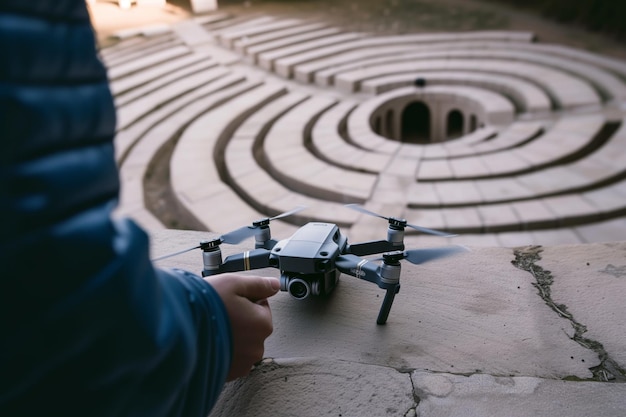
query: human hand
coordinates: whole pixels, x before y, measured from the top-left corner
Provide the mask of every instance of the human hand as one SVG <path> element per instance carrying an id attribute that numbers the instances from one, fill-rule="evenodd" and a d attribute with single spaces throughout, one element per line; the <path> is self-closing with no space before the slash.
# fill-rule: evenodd
<path id="1" fill-rule="evenodd" d="M 229 381 L 247 375 L 250 371 L 252 366 L 263 358 L 265 339 L 272 333 L 273 329 L 270 307 L 267 298 L 277 293 L 280 288 L 280 283 L 278 279 L 265 277 L 234 274 L 221 274 L 204 279 L 217 291 L 225 305 L 230 321 L 233 339 L 233 354 L 231 366 L 227 379 Z"/>

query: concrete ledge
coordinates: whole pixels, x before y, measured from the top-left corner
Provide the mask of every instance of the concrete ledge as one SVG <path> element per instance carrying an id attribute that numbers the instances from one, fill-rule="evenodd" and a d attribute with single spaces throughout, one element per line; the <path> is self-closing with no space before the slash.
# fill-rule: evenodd
<path id="1" fill-rule="evenodd" d="M 316 416 L 323 415 L 360 416 L 399 416 L 450 417 L 486 416 L 536 417 L 562 415 L 570 417 L 605 416 L 617 416 L 624 405 L 620 398 L 626 391 L 623 384 L 559 381 L 528 377 L 502 377 L 480 374 L 468 376 L 420 371 L 406 373 L 395 369 L 327 359 L 287 359 L 267 360 L 256 367 L 246 379 L 228 384 L 211 416 Z"/>
<path id="2" fill-rule="evenodd" d="M 270 299 L 275 331 L 266 343 L 265 360 L 247 377 L 228 384 L 212 415 L 271 416 L 281 415 L 316 416 L 322 415 L 475 416 L 503 415 L 520 417 L 566 415 L 571 416 L 620 416 L 626 405 L 625 367 L 626 338 L 622 319 L 626 313 L 622 297 L 626 288 L 625 242 L 601 244 L 519 248 L 471 247 L 469 252 L 418 266 L 402 263 L 402 286 L 385 327 L 374 323 L 382 299 L 381 290 L 372 284 L 343 275 L 335 292 L 326 299 L 297 301 L 282 292 Z M 210 237 L 209 233 L 182 231 L 159 231 L 152 234 L 153 256 L 174 252 Z M 198 272 L 202 264 L 199 250 L 159 262 L 163 267 L 178 267 Z M 537 286 L 546 284 L 545 277 L 552 278 L 550 302 L 543 299 Z M 250 249 L 252 242 L 241 246 L 223 245 L 224 256 Z M 577 339 L 574 322 L 586 326 L 585 340 Z M 277 277 L 276 269 L 264 269 L 253 273 Z M 623 369 L 611 374 L 611 362 Z M 567 315 L 561 315 L 553 307 L 562 309 Z"/>

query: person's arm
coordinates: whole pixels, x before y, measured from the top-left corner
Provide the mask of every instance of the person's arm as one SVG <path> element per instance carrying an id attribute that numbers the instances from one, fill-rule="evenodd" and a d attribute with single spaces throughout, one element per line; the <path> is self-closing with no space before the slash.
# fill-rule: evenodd
<path id="1" fill-rule="evenodd" d="M 207 416 L 227 377 L 244 374 L 254 355 L 241 353 L 237 335 L 247 324 L 263 323 L 253 345 L 258 347 L 271 327 L 270 311 L 261 299 L 270 295 L 270 290 L 257 294 L 239 290 L 244 277 L 218 278 L 213 285 L 195 275 L 181 271 L 156 269 L 149 260 L 147 235 L 130 220 L 111 220 L 119 186 L 112 141 L 115 130 L 115 113 L 105 70 L 96 55 L 95 44 L 84 0 L 7 0 L 0 2 L 0 49 L 3 53 L 0 75 L 0 274 L 0 415 L 130 415 Z M 253 307 L 258 314 L 250 321 L 234 316 L 232 306 Z"/>

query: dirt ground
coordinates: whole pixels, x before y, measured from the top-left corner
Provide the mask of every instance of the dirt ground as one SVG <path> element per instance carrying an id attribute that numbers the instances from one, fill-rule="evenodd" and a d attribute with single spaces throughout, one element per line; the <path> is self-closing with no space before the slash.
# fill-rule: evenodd
<path id="1" fill-rule="evenodd" d="M 528 12 L 489 0 L 219 0 L 219 12 L 238 14 L 266 14 L 322 20 L 346 29 L 381 34 L 398 34 L 418 32 L 455 31 L 497 29 L 533 31 L 541 42 L 563 44 L 626 59 L 626 46 L 606 36 L 589 32 L 575 26 L 559 24 Z M 92 14 L 93 21 L 101 43 L 106 45 L 108 36 L 115 31 L 129 27 L 162 23 L 171 23 L 191 16 L 190 0 L 169 0 L 165 8 L 138 6 L 122 11 L 113 0 L 98 0 Z"/>

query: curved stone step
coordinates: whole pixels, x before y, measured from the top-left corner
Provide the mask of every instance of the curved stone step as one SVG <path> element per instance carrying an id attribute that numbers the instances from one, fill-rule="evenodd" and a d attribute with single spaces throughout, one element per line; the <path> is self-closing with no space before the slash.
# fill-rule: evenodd
<path id="1" fill-rule="evenodd" d="M 334 85 L 341 91 L 350 92 L 360 91 L 361 83 L 368 79 L 383 76 L 402 73 L 411 73 L 416 74 L 421 71 L 472 71 L 484 73 L 511 75 L 531 81 L 541 86 L 560 108 L 569 109 L 579 107 L 600 107 L 600 98 L 594 89 L 581 79 L 570 75 L 562 71 L 535 64 L 524 62 L 514 62 L 499 60 L 442 59 L 428 59 L 420 61 L 398 62 L 383 64 L 337 74 Z"/>
<path id="2" fill-rule="evenodd" d="M 170 161 L 171 186 L 177 202 L 199 222 L 203 224 L 210 230 L 221 231 L 234 229 L 242 226 L 242 217 L 251 218 L 251 209 L 221 178 L 214 156 L 219 147 L 223 147 L 234 129 L 249 115 L 286 92 L 284 86 L 263 84 L 244 93 L 201 115 L 188 125 L 182 133 Z"/>
<path id="3" fill-rule="evenodd" d="M 336 100 L 322 97 L 309 99 L 300 103 L 276 121 L 268 131 L 263 144 L 263 157 L 268 172 L 288 187 L 302 194 L 321 199 L 346 203 L 362 203 L 368 200 L 376 180 L 376 175 L 346 170 L 329 164 L 317 158 L 306 149 L 304 142 L 308 140 L 310 124 L 331 107 L 336 104 Z"/>
<path id="4" fill-rule="evenodd" d="M 343 209 L 342 204 L 302 195 L 288 188 L 269 174 L 259 162 L 256 154 L 262 153 L 261 144 L 272 125 L 285 114 L 307 99 L 307 95 L 296 93 L 289 93 L 278 98 L 262 108 L 253 115 L 248 118 L 236 129 L 226 145 L 224 152 L 224 171 L 230 186 L 249 204 L 261 212 L 275 214 L 288 211 L 297 206 L 306 206 L 308 210 L 295 214 L 289 220 L 303 222 L 315 220 L 331 222 L 343 225 L 348 225 L 352 223 L 352 216 L 349 210 Z"/>
<path id="5" fill-rule="evenodd" d="M 504 246 L 523 241 L 584 239 L 619 222 L 626 212 L 625 127 L 613 132 L 615 120 L 623 120 L 624 62 L 561 46 L 533 44 L 530 34 L 500 32 L 423 34 L 389 37 L 343 32 L 326 24 L 269 17 L 222 16 L 218 19 L 200 18 L 155 36 L 128 37 L 100 54 L 108 62 L 120 120 L 116 149 L 123 186 L 118 214 L 129 214 L 148 227 L 161 227 L 143 204 L 143 180 L 155 154 L 167 142 L 181 136 L 169 165 L 177 205 L 205 227 L 222 233 L 247 224 L 252 220 L 285 212 L 301 204 L 312 208 L 293 217 L 295 223 L 313 220 L 334 222 L 363 237 L 372 232 L 376 218 L 365 218 L 343 208 L 344 202 L 358 202 L 386 215 L 406 216 L 411 223 L 465 233 L 456 242 L 481 240 Z M 400 131 L 398 124 L 389 132 L 382 119 L 387 101 L 413 94 L 407 101 L 431 101 L 430 93 L 449 94 L 450 103 L 476 112 L 484 126 L 453 140 L 417 145 L 384 138 Z M 257 69 L 218 45 L 230 48 L 276 72 L 283 79 Z M 326 80 L 323 89 L 286 80 L 294 76 L 299 81 Z M 417 236 L 407 230 L 407 242 L 427 242 L 442 238 Z M 427 86 L 415 97 L 415 76 L 427 78 Z M 278 221 L 277 230 L 289 233 L 296 227 Z M 230 53 L 228 62 L 210 56 Z M 194 41 L 191 36 L 205 30 L 201 41 Z M 401 103 L 392 109 L 401 112 Z"/>
<path id="6" fill-rule="evenodd" d="M 444 85 L 448 86 L 461 85 L 473 86 L 490 90 L 509 98 L 516 106 L 516 113 L 523 113 L 546 114 L 552 110 L 551 100 L 542 89 L 530 82 L 511 76 L 459 71 L 460 72 L 449 72 L 445 71 L 431 72 L 424 71 L 418 73 L 398 74 L 370 79 L 362 83 L 362 91 L 371 94 L 380 94 L 395 89 L 414 85 L 417 78 L 426 80 L 427 85 Z"/>

